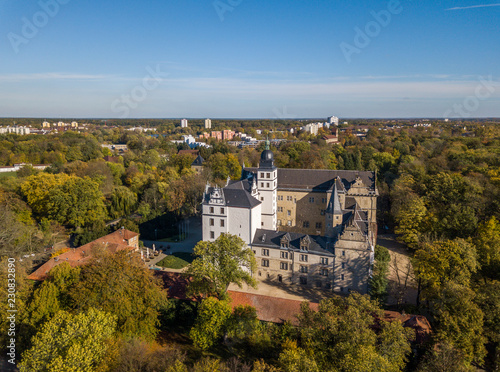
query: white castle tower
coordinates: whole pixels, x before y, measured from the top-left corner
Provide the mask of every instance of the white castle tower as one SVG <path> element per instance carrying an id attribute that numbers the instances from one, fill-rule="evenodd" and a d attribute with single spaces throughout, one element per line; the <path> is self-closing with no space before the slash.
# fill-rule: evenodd
<path id="1" fill-rule="evenodd" d="M 269 148 L 269 141 L 266 141 L 266 149 L 262 152 L 259 167 L 257 173 L 257 186 L 259 195 L 259 199 L 262 203 L 262 229 L 276 230 L 277 226 L 277 184 L 278 170 L 274 165 L 274 157 L 273 153 Z"/>

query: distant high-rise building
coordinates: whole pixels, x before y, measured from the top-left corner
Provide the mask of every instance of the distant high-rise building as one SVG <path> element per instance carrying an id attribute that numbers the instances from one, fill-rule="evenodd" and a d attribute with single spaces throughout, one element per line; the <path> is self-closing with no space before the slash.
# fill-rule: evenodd
<path id="1" fill-rule="evenodd" d="M 205 122 L 205 129 L 211 129 L 212 125 L 211 119 L 206 119 Z"/>
<path id="2" fill-rule="evenodd" d="M 181 127 L 183 128 L 187 128 L 188 126 L 188 120 L 186 119 L 182 119 L 181 122 Z"/>
<path id="3" fill-rule="evenodd" d="M 339 121 L 338 117 L 334 116 L 332 116 L 327 119 L 329 124 L 338 126 L 339 125 Z"/>

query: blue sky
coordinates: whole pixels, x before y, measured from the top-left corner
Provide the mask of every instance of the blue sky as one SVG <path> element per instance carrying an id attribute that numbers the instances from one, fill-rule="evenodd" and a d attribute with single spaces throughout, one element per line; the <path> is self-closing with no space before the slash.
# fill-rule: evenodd
<path id="1" fill-rule="evenodd" d="M 125 0 L 42 0 L 38 1 L 0 0 L 0 117 L 189 117 L 238 118 L 323 117 L 334 115 L 341 117 L 500 117 L 500 2 L 467 0 L 452 1 L 412 0 L 391 1 L 353 0 L 152 0 L 145 2 Z"/>

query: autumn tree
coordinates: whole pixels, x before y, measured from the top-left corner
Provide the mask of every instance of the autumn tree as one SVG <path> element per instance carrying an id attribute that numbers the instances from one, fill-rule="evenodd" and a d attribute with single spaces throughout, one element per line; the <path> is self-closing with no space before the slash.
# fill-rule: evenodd
<path id="1" fill-rule="evenodd" d="M 214 295 L 220 299 L 226 298 L 229 285 L 234 283 L 241 287 L 243 283 L 256 287 L 256 282 L 252 275 L 256 268 L 256 261 L 252 250 L 246 246 L 245 242 L 240 238 L 234 235 L 228 234 L 221 234 L 219 238 L 213 242 L 201 241 L 194 247 L 194 254 L 198 257 L 189 265 L 188 273 L 194 278 L 189 288 L 191 293 L 200 293 L 208 295 Z"/>
<path id="2" fill-rule="evenodd" d="M 430 287 L 441 287 L 446 283 L 450 281 L 466 286 L 469 285 L 471 277 L 478 269 L 477 256 L 475 247 L 468 242 L 462 239 L 438 241 L 437 242 L 424 244 L 422 248 L 418 249 L 415 255 L 415 267 L 418 277 L 423 280 L 426 285 Z"/>
<path id="3" fill-rule="evenodd" d="M 481 364 L 485 356 L 485 339 L 483 335 L 483 313 L 479 307 L 474 303 L 475 295 L 473 291 L 467 287 L 453 282 L 447 282 L 443 286 L 430 301 L 430 310 L 435 319 L 435 337 L 438 342 L 443 342 L 448 344 L 459 350 L 463 355 L 465 362 L 469 364 L 473 362 Z"/>
<path id="4" fill-rule="evenodd" d="M 489 220 L 479 226 L 476 236 L 474 240 L 477 250 L 478 258 L 483 276 L 500 281 L 500 224 L 495 217 L 491 217 Z"/>
<path id="5" fill-rule="evenodd" d="M 372 276 L 370 279 L 370 295 L 374 298 L 380 301 L 384 301 L 387 294 L 388 278 L 389 265 L 391 258 L 390 254 L 387 248 L 377 245 L 375 248 L 375 262 Z"/>
<path id="6" fill-rule="evenodd" d="M 228 302 L 223 300 L 219 300 L 213 297 L 210 297 L 203 300 L 199 306 L 197 318 L 193 327 L 190 332 L 190 337 L 193 341 L 194 345 L 199 348 L 205 350 L 213 346 L 223 335 L 226 323 L 231 314 L 231 308 Z"/>
<path id="7" fill-rule="evenodd" d="M 128 251 L 123 250 L 113 254 L 100 247 L 95 247 L 92 259 L 90 263 L 82 267 L 79 281 L 71 289 L 70 294 L 76 308 L 83 309 L 95 308 L 113 314 L 117 316 L 117 330 L 127 336 L 137 336 L 149 340 L 154 339 L 158 331 L 160 312 L 166 310 L 169 305 L 167 301 L 166 293 L 151 272 L 145 268 L 142 262 Z"/>
<path id="8" fill-rule="evenodd" d="M 305 302 L 299 315 L 300 327 L 300 346 L 305 349 L 308 355 L 313 355 L 320 370 L 357 371 L 373 370 L 390 371 L 399 371 L 404 368 L 410 351 L 409 338 L 409 332 L 398 322 L 392 323 L 381 321 L 383 313 L 376 303 L 367 297 L 355 293 L 346 298 L 337 297 L 320 301 L 318 312 L 311 310 Z M 377 318 L 382 331 L 375 332 Z"/>
<path id="9" fill-rule="evenodd" d="M 137 194 L 133 192 L 128 188 L 123 186 L 119 186 L 114 188 L 111 197 L 110 209 L 110 213 L 114 218 L 120 217 L 127 216 L 134 211 L 134 209 L 137 204 Z"/>
<path id="10" fill-rule="evenodd" d="M 58 312 L 51 320 L 44 324 L 33 340 L 33 345 L 30 349 L 23 353 L 21 362 L 19 366 L 21 372 L 54 371 L 74 372 L 96 370 L 107 349 L 107 342 L 114 333 L 116 326 L 116 317 L 112 315 L 92 308 L 85 312 L 75 315 L 62 311 Z"/>

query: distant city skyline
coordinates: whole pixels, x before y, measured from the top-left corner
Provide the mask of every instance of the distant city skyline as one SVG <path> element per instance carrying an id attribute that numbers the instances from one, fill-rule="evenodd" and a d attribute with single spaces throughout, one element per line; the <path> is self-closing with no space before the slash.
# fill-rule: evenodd
<path id="1" fill-rule="evenodd" d="M 66 0 L 43 0 L 28 3 L 9 0 L 0 0 L 0 52 L 0 117 L 101 118 L 268 118 L 272 119 L 319 118 L 333 115 L 343 118 L 445 118 L 500 117 L 500 28 L 500 2 L 466 0 L 452 1 L 410 0 L 368 1 L 354 0 L 302 2 L 251 0 L 199 2 L 195 0 L 135 2 L 128 0 L 117 3 L 110 0 L 88 3 Z"/>

